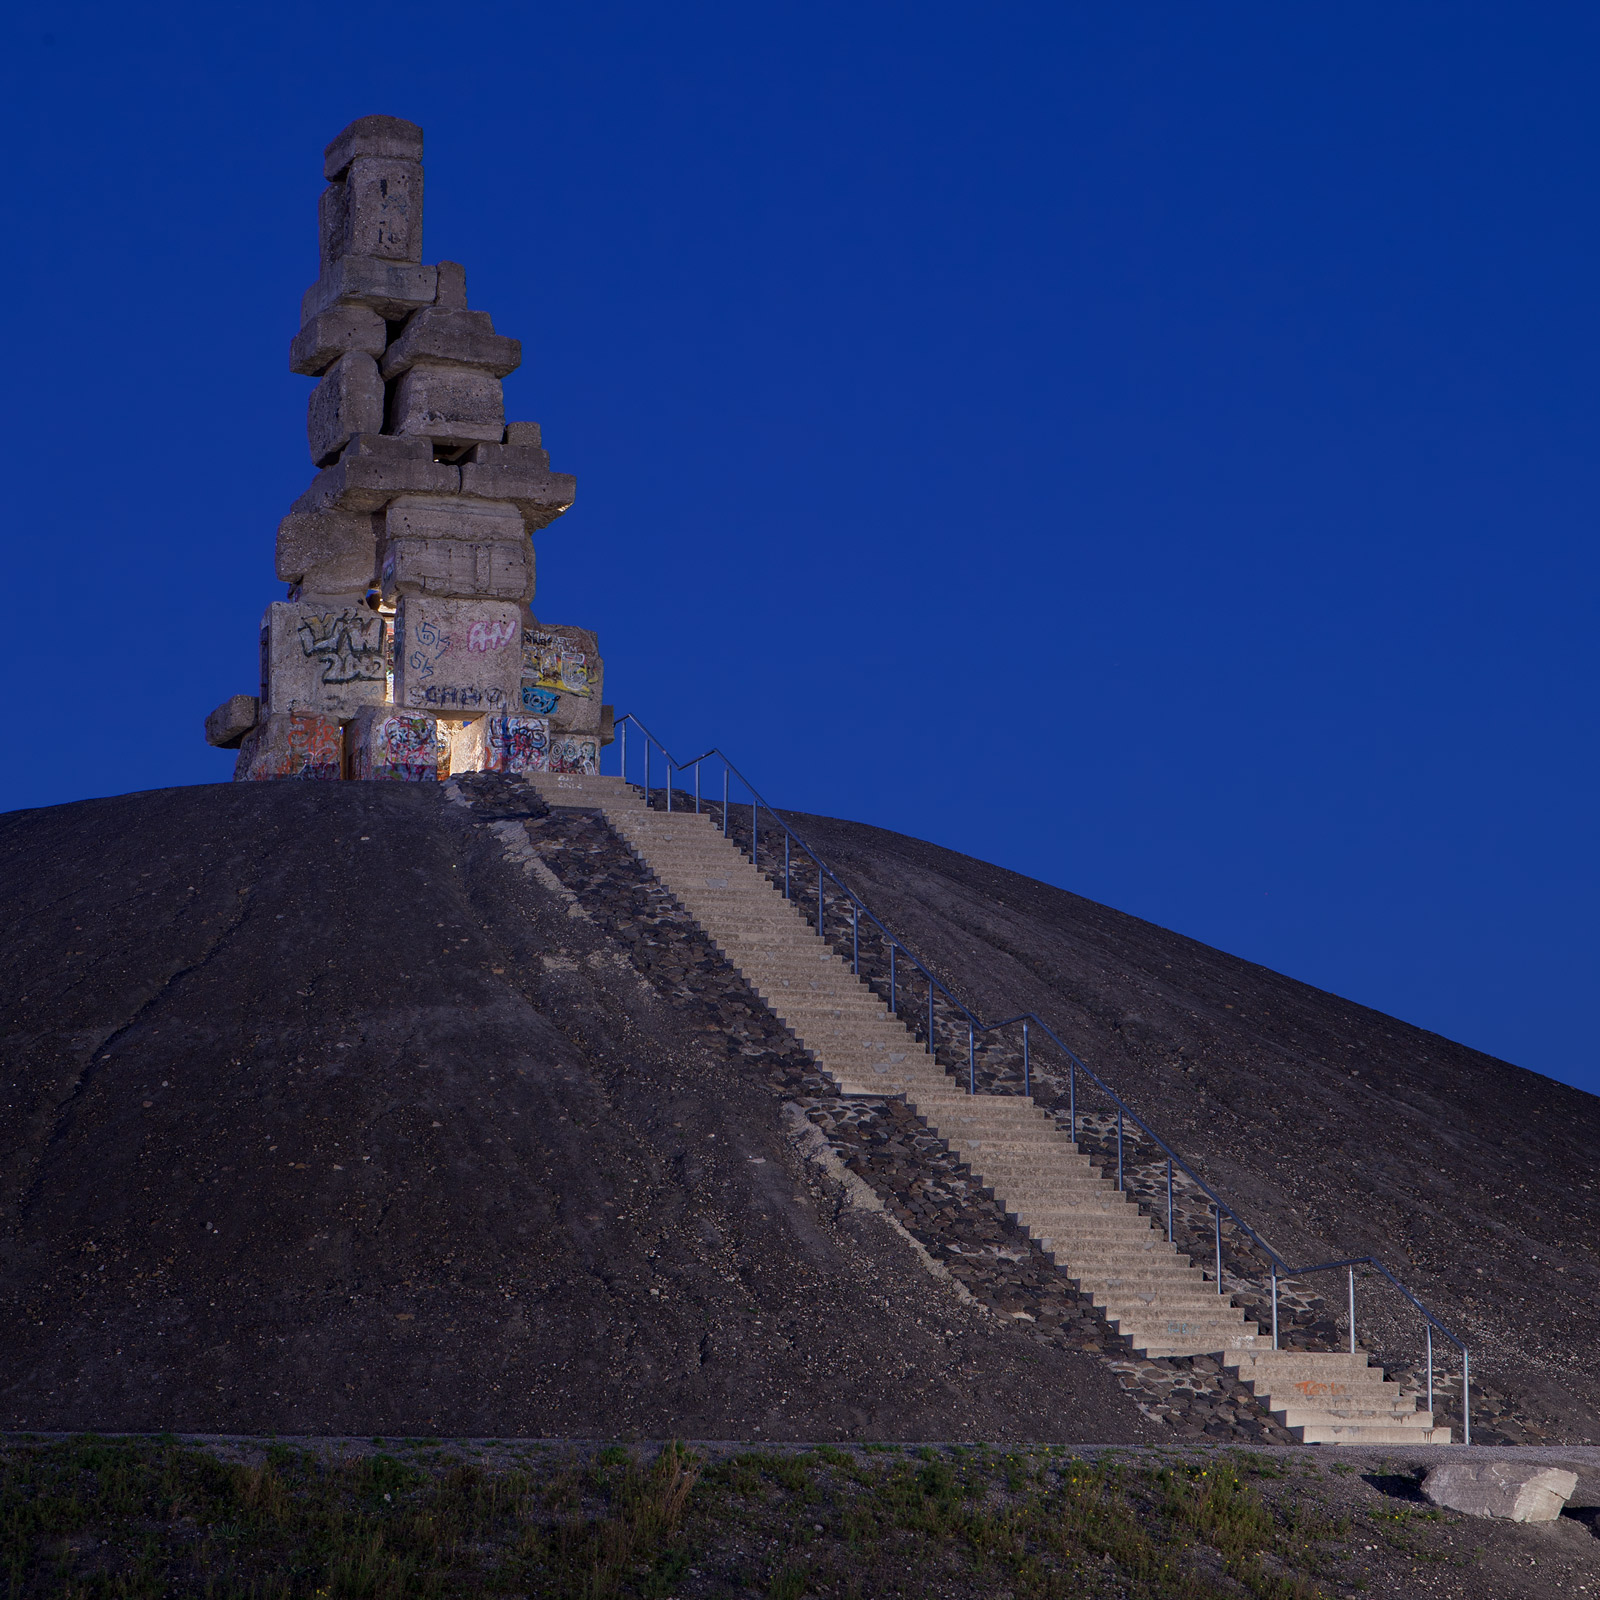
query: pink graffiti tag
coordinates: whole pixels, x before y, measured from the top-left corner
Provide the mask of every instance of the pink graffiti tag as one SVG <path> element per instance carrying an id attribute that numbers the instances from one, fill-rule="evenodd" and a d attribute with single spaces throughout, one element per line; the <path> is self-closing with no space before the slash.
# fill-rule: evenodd
<path id="1" fill-rule="evenodd" d="M 482 653 L 500 649 L 507 645 L 519 631 L 519 624 L 513 619 L 487 620 L 480 619 L 472 622 L 469 627 L 467 648 L 469 652 Z"/>

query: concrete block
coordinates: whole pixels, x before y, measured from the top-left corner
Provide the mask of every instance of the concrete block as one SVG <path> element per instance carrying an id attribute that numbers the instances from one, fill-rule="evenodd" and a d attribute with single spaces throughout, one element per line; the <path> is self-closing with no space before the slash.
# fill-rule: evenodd
<path id="1" fill-rule="evenodd" d="M 378 434 L 383 424 L 384 386 L 376 361 L 368 354 L 352 351 L 340 357 L 322 378 L 308 401 L 307 438 L 313 462 L 321 467 L 335 462 L 347 444 L 359 433 Z"/>
<path id="2" fill-rule="evenodd" d="M 262 622 L 263 710 L 270 713 L 308 711 L 348 720 L 365 704 L 381 704 L 385 701 L 384 618 L 361 603 L 326 609 L 292 602 L 277 602 L 268 607 Z"/>
<path id="3" fill-rule="evenodd" d="M 533 547 L 524 539 L 519 545 L 402 538 L 386 541 L 378 581 L 384 603 L 396 603 L 404 595 L 426 595 L 444 598 L 489 598 L 514 602 L 520 609 L 532 596 L 534 585 Z"/>
<path id="4" fill-rule="evenodd" d="M 519 465 L 497 465 L 469 462 L 460 467 L 462 493 L 469 496 L 510 501 L 518 507 L 530 534 L 546 526 L 572 505 L 575 497 L 575 480 L 572 475 L 552 473 L 545 469 Z"/>
<path id="5" fill-rule="evenodd" d="M 597 737 L 593 735 L 552 733 L 547 771 L 558 773 L 596 775 L 599 769 L 599 745 Z"/>
<path id="6" fill-rule="evenodd" d="M 521 545 L 528 542 L 520 512 L 511 504 L 456 496 L 401 496 L 390 502 L 385 512 L 385 531 L 388 538 L 450 539 Z"/>
<path id="7" fill-rule="evenodd" d="M 343 773 L 343 744 L 341 723 L 336 717 L 305 712 L 267 713 L 242 740 L 233 781 L 263 781 L 283 779 L 341 780 Z"/>
<path id="8" fill-rule="evenodd" d="M 391 502 L 386 512 L 379 582 L 384 601 L 392 603 L 404 594 L 430 594 L 442 597 L 503 599 L 523 603 L 532 598 L 534 583 L 533 550 L 516 507 L 508 503 L 449 497 L 402 496 Z"/>
<path id="9" fill-rule="evenodd" d="M 322 271 L 347 254 L 399 261 L 420 262 L 422 253 L 423 169 L 416 163 L 365 156 L 352 162 L 344 179 L 329 186 L 318 205 Z"/>
<path id="10" fill-rule="evenodd" d="M 205 736 L 208 744 L 220 748 L 238 748 L 244 738 L 260 719 L 260 701 L 258 696 L 240 694 L 229 697 L 205 719 Z"/>
<path id="11" fill-rule="evenodd" d="M 386 381 L 392 381 L 421 361 L 474 368 L 501 379 L 521 365 L 521 341 L 496 334 L 488 312 L 440 309 L 437 305 L 423 308 L 408 319 L 400 335 L 384 354 L 380 369 Z M 493 436 L 498 445 L 504 434 L 503 420 L 501 430 Z"/>
<path id="12" fill-rule="evenodd" d="M 610 745 L 615 739 L 615 721 L 614 706 L 606 704 L 600 707 L 601 712 L 599 734 L 599 739 L 602 746 Z"/>
<path id="13" fill-rule="evenodd" d="M 330 185 L 320 194 L 318 203 L 319 276 L 327 271 L 332 263 L 349 252 L 343 248 L 345 232 L 345 210 L 346 190 L 341 181 Z"/>
<path id="14" fill-rule="evenodd" d="M 1421 1483 L 1424 1496 L 1435 1505 L 1474 1516 L 1525 1522 L 1554 1522 L 1577 1487 L 1576 1473 L 1526 1460 L 1504 1459 L 1479 1462 L 1451 1462 L 1432 1468 Z"/>
<path id="15" fill-rule="evenodd" d="M 450 774 L 440 772 L 441 745 L 434 717 L 424 713 L 401 711 L 391 706 L 364 706 L 349 724 L 346 734 L 350 776 L 359 780 L 432 782 Z"/>
<path id="16" fill-rule="evenodd" d="M 368 306 L 348 305 L 336 307 L 314 318 L 290 341 L 290 370 L 301 375 L 319 376 L 344 354 L 357 352 L 376 358 L 384 353 L 388 330 L 382 318 Z"/>
<path id="17" fill-rule="evenodd" d="M 548 770 L 551 730 L 545 718 L 489 714 L 470 725 L 470 770 L 510 773 Z"/>
<path id="18" fill-rule="evenodd" d="M 343 304 L 367 305 L 387 321 L 399 320 L 435 300 L 437 279 L 435 267 L 350 253 L 330 263 L 301 299 L 301 327 L 331 308 Z"/>
<path id="19" fill-rule="evenodd" d="M 506 711 L 514 706 L 519 688 L 521 608 L 515 604 L 491 600 L 448 599 L 406 594 L 399 601 L 395 615 L 394 702 L 397 707 L 457 716 Z"/>
<path id="20" fill-rule="evenodd" d="M 539 449 L 542 445 L 541 426 L 538 422 L 509 422 L 506 427 L 504 441 L 507 446 Z"/>
<path id="21" fill-rule="evenodd" d="M 500 380 L 483 371 L 423 362 L 407 369 L 396 386 L 391 411 L 391 428 L 395 434 L 430 437 L 436 445 L 463 446 L 480 441 L 499 441 L 504 431 L 503 400 Z"/>
<path id="22" fill-rule="evenodd" d="M 364 600 L 376 572 L 378 535 L 381 525 L 371 513 L 332 510 L 292 511 L 279 523 L 276 551 L 276 572 L 280 580 L 319 594 L 337 594 Z"/>
<path id="23" fill-rule="evenodd" d="M 485 442 L 477 444 L 464 459 L 474 465 L 511 468 L 526 473 L 549 474 L 549 453 L 536 444 L 510 444 Z"/>
<path id="24" fill-rule="evenodd" d="M 399 118 L 377 115 L 370 115 L 356 119 L 338 134 L 324 149 L 324 171 L 326 179 L 331 182 L 343 174 L 353 160 L 359 157 L 373 157 L 420 162 L 423 154 L 423 131 L 418 125 Z"/>
<path id="25" fill-rule="evenodd" d="M 436 305 L 445 310 L 467 310 L 465 267 L 460 263 L 441 261 L 435 265 L 438 275 Z"/>
<path id="26" fill-rule="evenodd" d="M 328 509 L 375 512 L 401 494 L 457 495 L 460 488 L 460 467 L 434 462 L 432 441 L 425 438 L 401 438 L 363 434 L 352 440 L 338 462 L 319 473 L 305 493 L 293 504 L 292 511 L 310 511 Z"/>
<path id="27" fill-rule="evenodd" d="M 574 627 L 547 625 L 534 621 L 524 625 L 522 632 L 522 657 L 518 699 L 523 712 L 549 717 L 553 731 L 598 734 L 601 726 L 601 696 L 603 684 L 603 663 L 597 652 L 595 635 L 589 630 Z"/>

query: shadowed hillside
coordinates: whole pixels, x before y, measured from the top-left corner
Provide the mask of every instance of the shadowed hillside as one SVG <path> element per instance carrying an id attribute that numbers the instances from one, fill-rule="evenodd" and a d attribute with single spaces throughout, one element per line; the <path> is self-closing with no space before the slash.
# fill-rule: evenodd
<path id="1" fill-rule="evenodd" d="M 13 814 L 0 819 L 4 1087 L 0 1115 L 0 1427 L 599 1436 L 1003 1438 L 1134 1441 L 1154 1434 L 1095 1356 L 1032 1343 L 935 1280 L 882 1218 L 847 1207 L 787 1138 L 756 1049 L 733 1053 L 662 999 L 558 893 L 512 869 L 487 826 L 432 785 L 291 783 L 190 788 Z"/>
<path id="2" fill-rule="evenodd" d="M 986 1314 L 919 1263 L 911 1243 L 800 1152 L 790 1111 L 832 1117 L 798 1050 L 731 972 L 686 945 L 683 914 L 654 903 L 598 820 L 551 818 L 523 786 L 505 781 L 467 808 L 434 786 L 281 784 L 177 789 L 0 818 L 7 942 L 0 982 L 6 1060 L 0 1130 L 0 1425 L 301 1432 L 809 1438 L 970 1438 L 1129 1442 L 1160 1438 L 1101 1359 L 1073 1298 L 938 1157 L 880 1111 L 861 1120 L 890 1210 L 984 1302 Z M 1594 1193 L 1585 1159 L 1600 1133 L 1599 1101 L 1062 891 L 879 829 L 805 817 L 798 824 L 982 1013 L 1036 1009 L 1207 1173 L 1289 1258 L 1379 1254 L 1472 1343 L 1476 1371 L 1507 1401 L 1500 1437 L 1596 1438 Z M 1420 1326 L 1362 1284 L 1361 1337 L 1391 1365 L 1416 1361 Z M 555 865 L 564 884 L 509 859 L 495 819 Z M 1259 1429 L 1217 1390 L 1206 1433 Z M 1059 1087 L 1041 1047 L 1039 1091 Z M 1341 1306 L 1343 1280 L 1313 1285 Z"/>

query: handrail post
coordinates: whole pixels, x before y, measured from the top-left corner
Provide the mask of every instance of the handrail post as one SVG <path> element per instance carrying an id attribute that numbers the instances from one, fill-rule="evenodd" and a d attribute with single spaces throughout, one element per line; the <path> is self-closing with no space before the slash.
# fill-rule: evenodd
<path id="1" fill-rule="evenodd" d="M 1427 1409 L 1431 1414 L 1434 1408 L 1433 1351 L 1431 1332 L 1431 1322 L 1425 1321 L 1425 1329 L 1427 1345 L 1426 1366 L 1427 1396 Z"/>
<path id="2" fill-rule="evenodd" d="M 975 1035 L 973 1026 L 969 1021 L 969 1094 L 974 1096 L 976 1092 L 975 1081 Z"/>
<path id="3" fill-rule="evenodd" d="M 1356 1331 L 1354 1281 L 1354 1270 L 1353 1265 L 1348 1268 L 1349 1345 L 1349 1354 L 1356 1355 Z"/>
<path id="4" fill-rule="evenodd" d="M 1025 1019 L 1022 1025 L 1023 1035 L 1024 1079 L 1024 1098 L 1031 1098 L 1031 1086 L 1029 1044 L 1028 1024 Z"/>
<path id="5" fill-rule="evenodd" d="M 928 1052 L 936 1061 L 936 1055 L 934 1043 L 934 987 L 931 974 L 928 979 L 929 992 L 928 997 Z"/>
<path id="6" fill-rule="evenodd" d="M 1077 1141 L 1076 1126 L 1076 1081 L 1075 1077 L 1076 1065 L 1075 1061 L 1069 1061 L 1069 1137 L 1075 1145 Z"/>
<path id="7" fill-rule="evenodd" d="M 784 888 L 783 893 L 786 900 L 790 899 L 790 837 L 786 828 L 784 839 Z"/>
<path id="8" fill-rule="evenodd" d="M 663 755 L 666 767 L 666 809 L 669 814 L 673 811 L 672 777 L 673 771 L 673 763 L 669 755 L 663 746 Z"/>
<path id="9" fill-rule="evenodd" d="M 1169 1156 L 1166 1165 L 1167 1197 L 1167 1236 L 1169 1243 L 1173 1241 L 1173 1197 L 1172 1162 Z"/>
<path id="10" fill-rule="evenodd" d="M 1463 1443 L 1469 1447 L 1471 1443 L 1470 1428 L 1470 1369 L 1467 1349 L 1463 1346 L 1462 1357 L 1463 1387 L 1462 1407 L 1463 1411 Z"/>
<path id="11" fill-rule="evenodd" d="M 824 925 L 825 900 L 824 885 L 825 881 L 822 867 L 819 862 L 818 871 L 818 915 L 817 926 L 819 938 L 825 938 Z"/>
<path id="12" fill-rule="evenodd" d="M 695 814 L 699 815 L 701 811 L 701 762 L 697 760 L 694 766 L 695 786 Z"/>
<path id="13" fill-rule="evenodd" d="M 1279 1348 L 1278 1311 L 1278 1281 L 1275 1263 L 1271 1270 L 1272 1324 L 1272 1346 L 1275 1351 Z"/>
<path id="14" fill-rule="evenodd" d="M 854 975 L 859 976 L 859 906 L 852 900 L 852 969 Z"/>
<path id="15" fill-rule="evenodd" d="M 756 801 L 752 800 L 752 865 L 758 865 L 758 828 L 757 805 Z"/>
<path id="16" fill-rule="evenodd" d="M 724 765 L 724 777 L 722 811 L 722 832 L 724 837 L 728 837 L 729 827 L 729 769 L 725 760 Z"/>
<path id="17" fill-rule="evenodd" d="M 896 990 L 896 946 L 891 938 L 889 945 L 890 969 L 890 1005 L 891 1013 L 897 1015 Z"/>
<path id="18" fill-rule="evenodd" d="M 622 783 L 626 786 L 627 766 L 627 722 L 626 717 L 619 728 L 620 740 L 620 748 L 619 752 Z"/>
<path id="19" fill-rule="evenodd" d="M 1215 1253 L 1217 1292 L 1220 1297 L 1222 1293 L 1222 1244 L 1220 1204 L 1214 1204 L 1213 1208 L 1215 1220 Z"/>
<path id="20" fill-rule="evenodd" d="M 1119 1102 L 1117 1117 L 1117 1188 L 1120 1193 L 1124 1188 L 1123 1133 L 1123 1109 Z"/>
<path id="21" fill-rule="evenodd" d="M 645 807 L 650 808 L 650 750 L 651 742 L 647 736 L 644 747 L 644 783 L 643 787 Z"/>

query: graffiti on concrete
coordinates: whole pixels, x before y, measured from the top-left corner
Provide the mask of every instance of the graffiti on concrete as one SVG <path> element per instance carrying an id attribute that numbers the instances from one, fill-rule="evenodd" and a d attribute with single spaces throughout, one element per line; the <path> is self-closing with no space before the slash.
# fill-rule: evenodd
<path id="1" fill-rule="evenodd" d="M 385 676 L 384 645 L 385 623 L 383 617 L 363 606 L 351 606 L 335 612 L 306 614 L 300 618 L 298 626 L 302 651 L 306 657 L 320 659 L 323 668 L 320 681 L 326 685 L 383 680 Z"/>
<path id="2" fill-rule="evenodd" d="M 559 735 L 551 741 L 548 762 L 549 772 L 593 775 L 599 772 L 599 745 L 595 736 Z"/>
<path id="3" fill-rule="evenodd" d="M 485 771 L 512 773 L 548 770 L 550 739 L 548 723 L 544 719 L 513 716 L 491 716 L 485 720 L 483 761 Z"/>
<path id="4" fill-rule="evenodd" d="M 428 710 L 443 713 L 470 713 L 502 709 L 506 697 L 504 691 L 498 686 L 479 687 L 471 685 L 407 684 L 407 705 L 411 708 Z"/>
<path id="5" fill-rule="evenodd" d="M 521 698 L 523 709 L 541 716 L 547 716 L 555 711 L 559 703 L 560 696 L 535 684 L 525 681 L 521 685 Z"/>
<path id="6" fill-rule="evenodd" d="M 547 690 L 557 690 L 587 697 L 592 693 L 589 655 L 574 636 L 556 630 L 524 627 L 522 635 L 523 664 L 522 679 L 524 684 Z"/>

